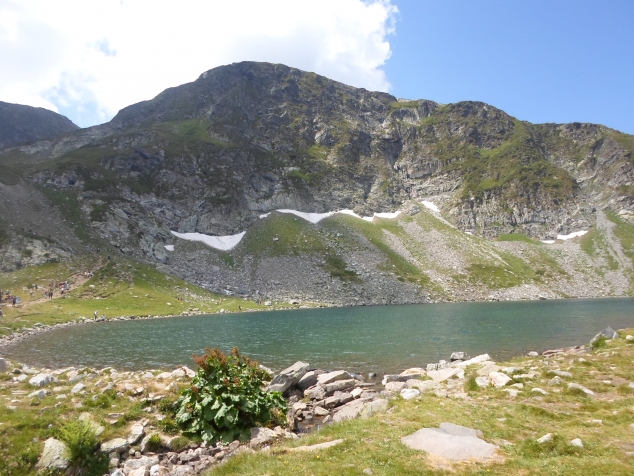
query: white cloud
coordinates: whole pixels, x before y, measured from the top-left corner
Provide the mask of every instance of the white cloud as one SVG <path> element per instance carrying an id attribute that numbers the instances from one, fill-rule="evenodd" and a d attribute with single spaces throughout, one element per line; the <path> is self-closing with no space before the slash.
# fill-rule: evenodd
<path id="1" fill-rule="evenodd" d="M 119 109 L 136 102 L 152 98 L 166 88 L 194 80 L 204 71 L 223 64 L 248 60 L 282 63 L 372 90 L 389 90 L 390 85 L 381 67 L 390 56 L 389 34 L 393 32 L 396 9 L 388 0 L 235 0 L 231 1 L 173 0 L 55 0 L 0 0 L 0 100 L 50 108 L 65 114 L 80 125 L 85 126 L 109 120 Z"/>

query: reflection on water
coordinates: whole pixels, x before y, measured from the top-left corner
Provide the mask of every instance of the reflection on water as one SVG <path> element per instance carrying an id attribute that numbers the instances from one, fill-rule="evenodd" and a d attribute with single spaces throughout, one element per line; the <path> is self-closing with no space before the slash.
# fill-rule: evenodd
<path id="1" fill-rule="evenodd" d="M 23 342 L 6 352 L 8 358 L 35 365 L 58 367 L 73 365 L 134 369 L 168 367 L 180 364 L 192 365 L 191 354 L 201 354 L 205 347 L 218 347 L 228 352 L 235 345 L 245 354 L 276 370 L 301 360 L 325 369 L 344 368 L 357 371 L 391 372 L 448 358 L 452 351 L 464 351 L 473 356 L 486 352 L 496 359 L 508 358 L 529 350 L 540 350 L 588 342 L 598 331 L 609 325 L 615 328 L 634 327 L 634 298 L 612 299 L 436 304 L 277 311 L 90 324 L 52 331 Z"/>

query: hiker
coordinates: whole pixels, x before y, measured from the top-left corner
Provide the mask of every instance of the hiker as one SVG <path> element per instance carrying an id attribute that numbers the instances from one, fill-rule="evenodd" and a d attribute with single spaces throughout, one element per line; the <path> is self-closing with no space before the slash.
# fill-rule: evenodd
<path id="1" fill-rule="evenodd" d="M 98 316 L 98 310 L 95 310 L 94 313 L 94 319 L 96 320 Z"/>

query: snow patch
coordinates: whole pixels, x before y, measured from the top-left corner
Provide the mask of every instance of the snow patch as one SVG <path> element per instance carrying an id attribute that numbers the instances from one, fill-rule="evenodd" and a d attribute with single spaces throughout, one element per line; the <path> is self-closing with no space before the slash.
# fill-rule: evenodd
<path id="1" fill-rule="evenodd" d="M 370 217 L 362 217 L 351 210 L 347 209 L 322 213 L 312 213 L 300 212 L 295 210 L 285 209 L 279 209 L 275 211 L 282 213 L 293 214 L 315 224 L 324 219 L 339 213 L 348 215 L 365 220 L 366 221 L 372 222 L 374 218 L 381 218 L 392 219 L 397 217 L 401 212 L 401 211 L 381 213 L 375 213 Z"/>
<path id="2" fill-rule="evenodd" d="M 281 213 L 292 214 L 304 219 L 311 223 L 315 224 L 324 219 L 331 216 L 336 212 L 318 213 L 310 213 L 300 212 L 295 210 L 285 209 L 278 209 L 277 211 Z"/>
<path id="3" fill-rule="evenodd" d="M 583 231 L 584 230 L 580 231 L 579 231 L 571 233 L 567 235 L 557 235 L 557 239 L 560 240 L 568 240 L 577 237 L 585 235 L 587 232 L 587 230 Z"/>
<path id="4" fill-rule="evenodd" d="M 164 248 L 168 251 L 174 251 L 174 245 L 164 245 Z"/>
<path id="5" fill-rule="evenodd" d="M 421 201 L 421 204 L 425 206 L 427 208 L 439 214 L 440 210 L 433 202 L 427 201 Z"/>
<path id="6" fill-rule="evenodd" d="M 267 218 L 270 214 L 270 212 L 267 213 L 259 215 L 259 218 L 262 219 Z"/>
<path id="7" fill-rule="evenodd" d="M 578 237 L 585 235 L 588 231 L 586 230 L 580 230 L 582 231 L 573 232 L 569 234 L 565 235 L 557 235 L 557 240 L 565 241 L 573 238 Z M 542 243 L 547 244 L 554 244 L 556 240 L 541 240 Z"/>
<path id="8" fill-rule="evenodd" d="M 190 241 L 198 241 L 218 250 L 227 251 L 235 247 L 245 235 L 246 231 L 236 235 L 222 236 L 213 236 L 197 233 L 180 233 L 173 231 L 170 232 L 175 236 Z"/>

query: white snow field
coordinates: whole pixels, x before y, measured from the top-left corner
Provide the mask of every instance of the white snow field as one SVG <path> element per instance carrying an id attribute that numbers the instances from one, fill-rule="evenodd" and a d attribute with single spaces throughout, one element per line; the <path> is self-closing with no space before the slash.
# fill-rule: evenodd
<path id="1" fill-rule="evenodd" d="M 199 241 L 213 248 L 223 251 L 227 251 L 232 249 L 239 243 L 246 233 L 246 231 L 235 235 L 221 236 L 213 236 L 197 233 L 180 233 L 173 231 L 170 232 L 175 236 L 190 241 Z"/>
<path id="2" fill-rule="evenodd" d="M 420 203 L 426 207 L 434 212 L 439 213 L 440 211 L 440 210 L 437 205 L 436 206 L 433 202 L 427 201 L 421 201 Z"/>
<path id="3" fill-rule="evenodd" d="M 584 235 L 589 231 L 585 230 L 580 230 L 582 231 L 573 232 L 567 235 L 557 235 L 557 240 L 561 240 L 564 241 L 577 237 L 579 237 Z M 554 244 L 556 240 L 542 240 L 541 239 L 542 243 L 549 244 Z"/>
<path id="4" fill-rule="evenodd" d="M 375 218 L 383 218 L 392 219 L 397 217 L 402 212 L 398 211 L 389 213 L 374 213 L 372 217 L 362 217 L 351 210 L 346 209 L 342 210 L 323 213 L 312 213 L 300 212 L 295 210 L 285 209 L 278 209 L 277 212 L 292 214 L 302 218 L 314 224 L 337 213 L 347 214 L 370 222 Z M 260 216 L 262 219 L 263 215 Z"/>

